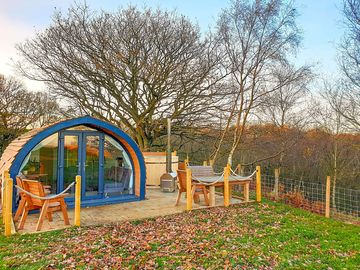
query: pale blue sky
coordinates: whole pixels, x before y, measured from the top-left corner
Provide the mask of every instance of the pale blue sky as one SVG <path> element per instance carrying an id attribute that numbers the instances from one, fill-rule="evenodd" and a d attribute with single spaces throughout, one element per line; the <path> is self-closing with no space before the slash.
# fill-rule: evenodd
<path id="1" fill-rule="evenodd" d="M 341 8 L 342 0 L 297 0 L 295 2 L 300 15 L 297 21 L 299 26 L 303 32 L 303 41 L 296 60 L 296 64 L 313 63 L 317 63 L 317 73 L 333 77 L 337 75 L 336 50 L 336 45 L 340 40 L 343 34 Z M 65 0 L 0 0 L 6 3 L 1 3 L 0 16 L 0 73 L 7 75 L 16 75 L 11 65 L 11 58 L 16 59 L 17 55 L 14 45 L 34 35 L 35 30 L 40 30 L 46 28 L 51 22 L 51 16 L 55 8 L 65 10 L 73 1 Z M 92 0 L 86 2 L 94 9 L 114 10 L 121 6 L 126 6 L 132 4 L 142 7 L 143 6 L 158 7 L 170 10 L 176 9 L 178 12 L 187 16 L 192 20 L 198 22 L 201 28 L 205 31 L 209 26 L 213 26 L 220 11 L 228 5 L 229 1 L 213 0 L 155 0 L 151 1 L 137 0 L 104 0 L 100 1 Z M 27 81 L 26 83 L 30 89 L 37 90 L 34 88 L 42 88 L 42 85 Z"/>

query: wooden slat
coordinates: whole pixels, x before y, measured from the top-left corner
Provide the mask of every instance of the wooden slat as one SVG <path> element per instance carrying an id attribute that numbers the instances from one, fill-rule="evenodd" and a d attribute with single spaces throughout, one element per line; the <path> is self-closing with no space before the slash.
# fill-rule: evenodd
<path id="1" fill-rule="evenodd" d="M 143 156 L 146 158 L 148 156 L 165 156 L 166 158 L 166 154 L 168 153 L 164 152 L 142 152 Z M 176 156 L 177 154 L 177 153 L 175 150 L 173 153 L 172 151 L 172 156 Z"/>
<path id="2" fill-rule="evenodd" d="M 25 139 L 23 140 L 19 140 L 11 142 L 9 146 L 23 146 L 27 141 L 28 143 L 29 139 Z"/>
<path id="3" fill-rule="evenodd" d="M 1 158 L 2 161 L 7 162 L 12 158 L 13 158 L 19 153 L 17 152 L 12 152 L 14 151 L 10 152 L 4 153 L 2 157 Z"/>
<path id="4" fill-rule="evenodd" d="M 5 160 L 5 159 L 0 161 L 0 169 L 1 169 L 5 167 L 10 167 L 11 165 L 11 163 L 9 165 L 9 162 L 11 162 L 15 159 L 15 156 L 12 157 L 10 157 Z"/>
<path id="5" fill-rule="evenodd" d="M 210 166 L 189 166 L 189 169 L 191 169 L 193 175 L 196 176 L 213 176 L 215 175 L 212 167 Z"/>
<path id="6" fill-rule="evenodd" d="M 10 145 L 5 149 L 4 153 L 11 151 L 15 152 L 19 152 L 19 150 L 23 147 L 21 146 Z"/>

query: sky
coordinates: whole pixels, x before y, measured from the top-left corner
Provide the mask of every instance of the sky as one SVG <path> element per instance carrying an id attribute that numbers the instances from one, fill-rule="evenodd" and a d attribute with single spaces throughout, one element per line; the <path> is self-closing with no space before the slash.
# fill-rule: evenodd
<path id="1" fill-rule="evenodd" d="M 294 0 L 299 13 L 297 23 L 303 34 L 303 40 L 295 61 L 296 65 L 309 64 L 315 64 L 315 71 L 319 76 L 336 77 L 338 70 L 336 59 L 336 47 L 343 35 L 343 30 L 341 8 L 342 0 Z M 66 10 L 73 2 L 73 0 L 0 0 L 0 74 L 19 77 L 13 66 L 13 61 L 20 59 L 15 48 L 15 44 L 23 42 L 27 39 L 34 37 L 36 31 L 41 31 L 51 24 L 51 17 L 55 10 Z M 229 3 L 227 0 L 116 0 L 86 0 L 87 4 L 93 9 L 115 10 L 121 6 L 125 7 L 130 4 L 140 7 L 157 7 L 169 10 L 175 10 L 179 13 L 185 15 L 198 24 L 204 31 L 215 26 L 218 15 L 222 9 L 227 7 Z M 33 91 L 46 89 L 43 84 L 22 78 L 28 89 Z"/>

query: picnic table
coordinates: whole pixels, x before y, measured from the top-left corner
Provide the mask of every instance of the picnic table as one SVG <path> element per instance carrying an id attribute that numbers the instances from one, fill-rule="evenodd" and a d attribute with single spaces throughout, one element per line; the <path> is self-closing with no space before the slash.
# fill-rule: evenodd
<path id="1" fill-rule="evenodd" d="M 224 176 L 220 174 L 216 174 L 211 166 L 191 166 L 187 167 L 192 171 L 192 181 L 202 183 L 208 186 L 209 190 L 209 196 L 210 206 L 215 206 L 215 188 L 220 187 L 224 188 Z M 241 185 L 243 188 L 244 201 L 247 202 L 249 201 L 249 188 L 252 175 L 248 177 L 243 177 L 238 175 L 230 174 L 229 177 L 229 186 L 230 192 L 229 196 L 231 199 L 231 194 L 232 186 L 237 185 Z"/>

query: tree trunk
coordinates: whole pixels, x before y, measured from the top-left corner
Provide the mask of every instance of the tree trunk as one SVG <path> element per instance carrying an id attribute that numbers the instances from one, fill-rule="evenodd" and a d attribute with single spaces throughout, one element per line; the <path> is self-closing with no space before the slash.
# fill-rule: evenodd
<path id="1" fill-rule="evenodd" d="M 332 207 L 336 209 L 336 190 L 337 172 L 337 163 L 338 147 L 338 143 L 337 139 L 335 139 L 334 150 L 334 169 L 333 182 L 332 199 L 332 203 L 333 203 Z"/>

